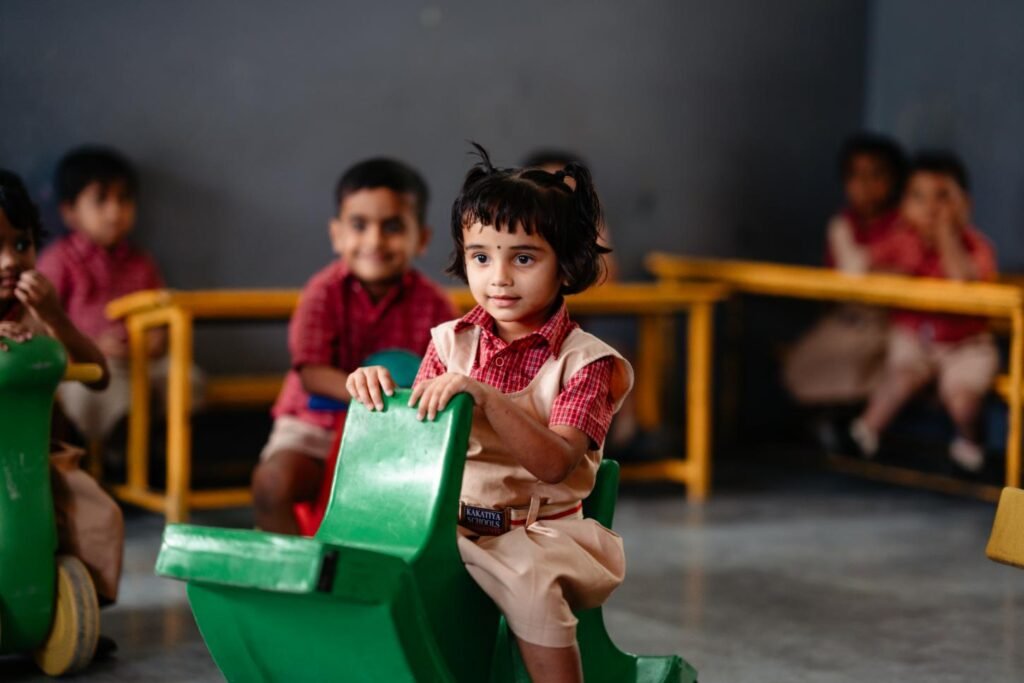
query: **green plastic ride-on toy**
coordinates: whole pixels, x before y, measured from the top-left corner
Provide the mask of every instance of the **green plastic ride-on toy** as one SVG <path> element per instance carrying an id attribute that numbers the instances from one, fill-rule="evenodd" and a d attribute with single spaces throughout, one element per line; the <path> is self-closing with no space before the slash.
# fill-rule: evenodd
<path id="1" fill-rule="evenodd" d="M 49 468 L 50 423 L 55 389 L 63 376 L 67 362 L 63 346 L 49 337 L 38 337 L 20 344 L 7 341 L 8 351 L 0 351 L 0 527 L 0 654 L 31 653 L 44 673 L 54 676 L 80 671 L 92 661 L 99 633 L 99 605 L 93 582 L 83 563 L 71 556 L 57 556 L 57 534 Z"/>
<path id="2" fill-rule="evenodd" d="M 409 390 L 385 399 L 385 410 L 372 413 L 357 403 L 349 408 L 330 501 L 320 528 L 312 539 L 252 531 L 168 525 L 155 571 L 160 575 L 186 581 L 189 599 L 200 631 L 218 667 L 229 681 L 340 681 L 365 683 L 416 681 L 512 683 L 529 680 L 498 610 L 467 573 L 456 547 L 457 510 L 473 409 L 470 397 L 459 394 L 434 422 L 421 422 L 407 405 Z M 679 657 L 639 657 L 618 651 L 605 630 L 601 608 L 580 612 L 578 636 L 587 682 L 693 683 L 697 672 Z M 610 526 L 618 480 L 617 463 L 603 462 L 593 494 L 584 502 L 585 513 Z"/>

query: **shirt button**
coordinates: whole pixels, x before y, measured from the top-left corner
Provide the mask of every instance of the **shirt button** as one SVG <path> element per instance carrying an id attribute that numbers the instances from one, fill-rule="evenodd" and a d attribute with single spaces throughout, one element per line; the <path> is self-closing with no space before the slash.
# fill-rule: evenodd
<path id="1" fill-rule="evenodd" d="M 495 361 L 495 365 L 498 367 L 503 367 L 505 363 L 505 359 L 502 357 L 498 357 Z"/>

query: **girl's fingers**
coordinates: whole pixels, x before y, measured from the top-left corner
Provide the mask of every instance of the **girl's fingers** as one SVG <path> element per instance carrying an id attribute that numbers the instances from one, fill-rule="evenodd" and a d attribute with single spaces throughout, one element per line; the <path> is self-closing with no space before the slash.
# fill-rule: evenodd
<path id="1" fill-rule="evenodd" d="M 393 396 L 395 389 L 395 384 L 386 367 L 380 367 L 376 369 L 379 382 L 384 391 L 389 396 Z"/>
<path id="2" fill-rule="evenodd" d="M 367 376 L 367 383 L 368 391 L 372 401 L 373 406 L 378 410 L 383 410 L 383 402 L 380 383 L 378 377 L 375 375 L 371 377 Z"/>
<path id="3" fill-rule="evenodd" d="M 418 419 L 422 421 L 427 418 L 430 413 L 430 407 L 435 397 L 438 390 L 438 384 L 436 381 L 427 386 L 419 400 L 418 415 Z"/>
<path id="4" fill-rule="evenodd" d="M 423 394 L 424 388 L 429 384 L 430 380 L 421 382 L 413 387 L 408 404 L 409 407 L 414 407 L 422 394 Z"/>

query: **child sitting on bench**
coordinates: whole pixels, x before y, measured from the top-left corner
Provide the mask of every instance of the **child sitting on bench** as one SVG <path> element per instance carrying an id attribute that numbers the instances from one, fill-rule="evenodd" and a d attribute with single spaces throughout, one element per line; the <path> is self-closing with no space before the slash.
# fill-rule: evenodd
<path id="1" fill-rule="evenodd" d="M 485 151 L 478 146 L 482 161 L 469 172 L 452 210 L 452 232 L 455 248 L 448 271 L 467 282 L 478 305 L 464 317 L 435 327 L 411 397 L 422 419 L 433 419 L 459 391 L 471 394 L 476 404 L 461 494 L 458 547 L 470 574 L 504 613 L 533 681 L 583 681 L 573 611 L 600 606 L 623 580 L 625 564 L 621 537 L 592 520 L 582 518 L 581 501 L 591 493 L 610 421 L 633 384 L 632 368 L 614 349 L 579 328 L 568 316 L 563 296 L 584 291 L 600 278 L 604 248 L 599 244 L 600 207 L 588 169 L 574 162 L 555 174 L 539 169 L 501 169 L 493 167 Z M 381 392 L 392 393 L 395 385 L 382 367 L 359 369 L 348 377 L 348 392 L 371 409 L 382 407 Z"/>
<path id="2" fill-rule="evenodd" d="M 998 368 L 998 353 L 984 317 L 908 311 L 893 311 L 884 376 L 871 395 L 865 412 L 851 425 L 851 435 L 863 454 L 871 458 L 878 450 L 880 434 L 910 398 L 933 380 L 937 382 L 940 398 L 956 427 L 956 436 L 949 448 L 949 456 L 957 466 L 975 473 L 984 465 L 984 454 L 977 432 L 977 418 L 984 395 L 990 390 Z M 958 280 L 993 280 L 996 275 L 995 254 L 988 240 L 971 224 L 967 173 L 960 159 L 946 151 L 919 154 L 913 161 L 901 206 L 900 223 L 888 237 L 871 248 L 871 260 L 881 269 L 917 276 Z"/>

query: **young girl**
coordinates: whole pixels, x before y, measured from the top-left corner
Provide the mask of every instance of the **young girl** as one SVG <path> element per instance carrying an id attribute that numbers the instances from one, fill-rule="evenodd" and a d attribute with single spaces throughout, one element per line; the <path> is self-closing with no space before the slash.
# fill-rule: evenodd
<path id="1" fill-rule="evenodd" d="M 103 377 L 91 388 L 104 389 L 109 377 L 104 356 L 88 337 L 81 333 L 69 319 L 60 305 L 54 286 L 35 269 L 36 253 L 41 233 L 41 225 L 37 211 L 17 174 L 0 169 L 0 354 L 9 351 L 10 345 L 28 341 L 35 335 L 53 336 L 64 345 L 70 360 L 82 363 L 95 363 L 104 369 Z M 123 543 L 123 521 L 119 507 L 89 475 L 79 469 L 77 463 L 83 451 L 60 444 L 50 458 L 60 552 L 77 556 L 91 572 L 102 605 L 116 600 L 121 566 Z"/>
<path id="2" fill-rule="evenodd" d="M 562 296 L 583 291 L 598 280 L 604 248 L 599 245 L 600 206 L 587 168 L 571 163 L 562 171 L 493 168 L 486 151 L 477 146 L 482 160 L 468 174 L 451 213 L 455 248 L 448 271 L 467 282 L 478 305 L 466 316 L 436 327 L 410 399 L 422 419 L 433 419 L 459 391 L 471 394 L 476 404 L 461 497 L 458 547 L 469 572 L 505 614 L 533 681 L 582 681 L 573 610 L 600 606 L 623 579 L 625 564 L 619 535 L 582 516 L 581 502 L 592 490 L 609 421 L 632 386 L 632 369 L 613 348 L 579 329 L 568 316 Z M 351 395 L 372 409 L 382 407 L 381 391 L 390 394 L 395 386 L 382 367 L 356 370 L 346 381 Z"/>

